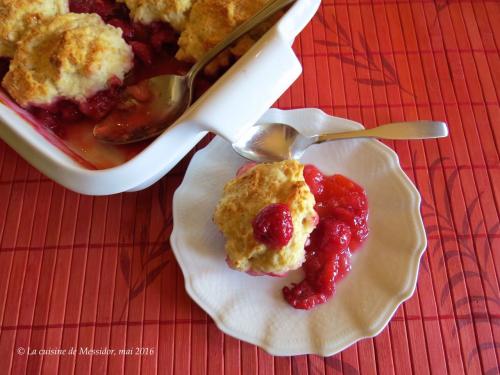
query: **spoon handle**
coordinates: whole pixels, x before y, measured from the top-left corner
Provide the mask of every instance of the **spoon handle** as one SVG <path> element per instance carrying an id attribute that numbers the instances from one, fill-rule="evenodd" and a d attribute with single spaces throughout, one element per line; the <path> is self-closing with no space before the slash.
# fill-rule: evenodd
<path id="1" fill-rule="evenodd" d="M 224 50 L 231 45 L 242 36 L 269 18 L 288 5 L 296 1 L 297 0 L 274 0 L 269 3 L 251 18 L 241 24 L 228 35 L 225 39 L 220 42 L 205 54 L 190 70 L 187 74 L 188 80 L 192 81 L 198 73 L 200 71 L 217 56 Z"/>
<path id="2" fill-rule="evenodd" d="M 353 131 L 327 134 L 320 135 L 315 139 L 315 143 L 320 143 L 339 139 L 358 138 L 375 138 L 393 140 L 425 139 L 446 137 L 448 134 L 448 129 L 446 123 L 434 121 L 415 121 L 409 122 L 393 123 L 376 127 L 371 129 Z"/>

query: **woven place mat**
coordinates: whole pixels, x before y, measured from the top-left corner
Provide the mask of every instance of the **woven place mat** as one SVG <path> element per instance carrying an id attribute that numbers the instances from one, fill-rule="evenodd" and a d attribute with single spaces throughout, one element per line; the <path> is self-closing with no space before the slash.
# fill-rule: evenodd
<path id="1" fill-rule="evenodd" d="M 393 121 L 428 119 L 448 121 L 451 137 L 439 141 L 387 142 L 398 153 L 403 168 L 422 193 L 422 212 L 430 244 L 422 260 L 416 294 L 398 310 L 386 329 L 373 339 L 367 339 L 328 359 L 316 356 L 272 357 L 260 349 L 222 334 L 207 315 L 186 296 L 182 276 L 167 242 L 172 229 L 172 196 L 194 151 L 157 184 L 144 191 L 107 197 L 80 196 L 57 185 L 29 166 L 1 141 L 0 147 L 0 372 L 10 373 L 128 373 L 297 374 L 416 373 L 497 374 L 500 354 L 500 226 L 499 222 L 500 188 L 500 109 L 499 105 L 500 77 L 500 5 L 499 1 L 361 0 L 327 1 L 294 45 L 304 67 L 304 74 L 275 105 L 280 108 L 318 107 L 328 113 L 358 121 L 369 127 Z M 107 354 L 105 348 L 123 352 Z"/>

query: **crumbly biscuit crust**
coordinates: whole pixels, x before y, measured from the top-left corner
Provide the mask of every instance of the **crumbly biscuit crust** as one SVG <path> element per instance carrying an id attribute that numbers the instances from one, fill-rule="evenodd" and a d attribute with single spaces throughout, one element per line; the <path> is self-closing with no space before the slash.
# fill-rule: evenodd
<path id="1" fill-rule="evenodd" d="M 230 264 L 240 271 L 251 271 L 280 274 L 300 267 L 305 259 L 305 243 L 316 224 L 316 213 L 314 209 L 315 199 L 303 177 L 303 165 L 296 161 L 285 161 L 280 163 L 264 164 L 259 164 L 243 174 L 228 182 L 224 188 L 224 193 L 215 210 L 214 221 L 223 233 L 226 240 L 226 250 Z M 264 245 L 256 241 L 253 234 L 252 221 L 263 208 L 274 203 L 282 203 L 287 204 L 290 210 L 294 227 L 294 233 L 288 245 L 279 250 L 269 249 Z"/>
<path id="2" fill-rule="evenodd" d="M 70 13 L 57 16 L 27 33 L 21 40 L 9 70 L 1 84 L 17 102 L 24 107 L 31 105 L 47 105 L 60 98 L 82 101 L 99 91 L 107 88 L 109 80 L 115 77 L 123 81 L 124 75 L 133 67 L 133 53 L 131 47 L 123 40 L 121 29 L 105 24 L 97 14 L 79 14 Z"/>
<path id="3" fill-rule="evenodd" d="M 193 5 L 186 26 L 179 39 L 178 43 L 180 48 L 176 55 L 179 60 L 190 62 L 196 62 L 214 46 L 226 37 L 232 30 L 259 11 L 269 0 L 198 0 Z M 206 68 L 207 73 L 213 74 L 221 67 L 230 65 L 231 56 L 239 56 L 243 55 L 269 26 L 273 22 L 267 22 L 240 39 L 233 48 L 222 53 L 210 64 Z"/>
<path id="4" fill-rule="evenodd" d="M 64 14 L 69 11 L 68 0 L 0 0 L 0 57 L 13 57 L 16 48 L 16 44 L 27 31 L 38 26 L 40 22 L 59 14 Z"/>
<path id="5" fill-rule="evenodd" d="M 130 10 L 133 20 L 144 24 L 149 24 L 153 22 L 160 21 L 166 22 L 172 25 L 173 28 L 179 31 L 183 29 L 186 21 L 186 16 L 193 2 L 192 0 L 119 0 L 119 2 L 124 2 Z"/>

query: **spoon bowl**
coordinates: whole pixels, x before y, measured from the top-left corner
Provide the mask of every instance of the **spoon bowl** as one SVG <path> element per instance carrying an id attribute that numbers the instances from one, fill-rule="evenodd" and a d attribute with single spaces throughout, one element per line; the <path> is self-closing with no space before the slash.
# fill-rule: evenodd
<path id="1" fill-rule="evenodd" d="M 314 144 L 343 139 L 362 138 L 374 138 L 396 140 L 426 139 L 446 137 L 448 133 L 447 123 L 434 121 L 414 121 L 388 124 L 374 128 L 354 131 L 307 136 L 302 134 L 291 126 L 280 123 L 268 123 L 258 124 L 247 129 L 236 142 L 232 144 L 233 149 L 244 158 L 257 162 L 271 162 L 292 159 L 299 159 L 308 147 Z"/>

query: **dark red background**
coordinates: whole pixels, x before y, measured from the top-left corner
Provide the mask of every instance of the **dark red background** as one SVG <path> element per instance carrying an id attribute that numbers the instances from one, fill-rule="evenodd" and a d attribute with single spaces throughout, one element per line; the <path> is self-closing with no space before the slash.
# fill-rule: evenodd
<path id="1" fill-rule="evenodd" d="M 314 356 L 274 357 L 255 347 L 222 334 L 207 315 L 191 301 L 185 293 L 182 276 L 167 242 L 172 229 L 171 208 L 172 194 L 181 181 L 191 155 L 157 184 L 142 192 L 95 198 L 71 193 L 38 173 L 0 141 L 0 372 L 79 372 L 178 373 L 246 374 L 393 373 L 498 374 L 500 349 L 500 297 L 498 277 L 500 265 L 500 157 L 500 58 L 500 3 L 496 1 L 364 0 L 326 1 L 294 46 L 304 65 L 304 74 L 276 104 L 281 108 L 319 107 L 326 112 L 358 121 L 369 127 L 393 121 L 420 119 L 446 120 L 452 137 L 440 141 L 388 143 L 399 155 L 403 169 L 418 186 L 423 198 L 422 210 L 429 241 L 421 266 L 416 294 L 399 309 L 389 325 L 374 339 L 366 339 L 337 355 L 327 358 Z M 82 355 L 48 356 L 17 354 L 18 347 L 36 349 L 83 347 L 120 349 L 140 347 L 153 348 L 153 355 Z"/>

